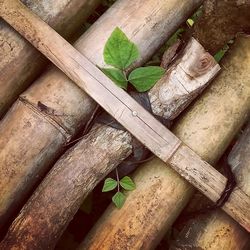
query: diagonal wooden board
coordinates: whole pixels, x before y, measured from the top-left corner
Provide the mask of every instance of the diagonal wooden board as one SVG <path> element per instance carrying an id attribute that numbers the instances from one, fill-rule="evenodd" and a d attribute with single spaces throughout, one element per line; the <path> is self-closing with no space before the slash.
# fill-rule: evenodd
<path id="1" fill-rule="evenodd" d="M 116 119 L 132 134 L 162 160 L 172 166 L 177 172 L 209 198 L 215 202 L 220 196 L 224 189 L 227 179 L 210 165 L 204 161 L 193 151 L 185 145 L 172 133 L 159 122 L 124 91 L 118 87 L 94 65 L 44 22 L 40 19 L 21 3 L 17 0 L 0 0 L 0 12 L 3 19 L 7 22 L 30 42 L 47 57 L 70 78 Z M 223 209 L 246 229 L 250 232 L 250 214 L 248 210 L 250 206 L 250 198 L 241 190 L 236 188 L 232 194 L 228 202 L 224 205 Z M 214 70 L 217 71 L 219 66 L 215 65 Z"/>

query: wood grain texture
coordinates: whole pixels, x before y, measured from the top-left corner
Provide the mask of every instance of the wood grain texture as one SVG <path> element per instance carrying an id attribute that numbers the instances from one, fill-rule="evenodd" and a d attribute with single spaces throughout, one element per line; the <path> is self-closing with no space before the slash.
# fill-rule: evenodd
<path id="1" fill-rule="evenodd" d="M 117 210 L 111 205 L 89 234 L 79 249 L 94 249 L 98 248 L 108 249 L 115 245 L 117 249 L 124 249 L 128 245 L 134 245 L 136 249 L 153 249 L 156 243 L 152 239 L 157 239 L 158 235 L 164 233 L 170 228 L 172 223 L 178 216 L 180 211 L 187 203 L 193 192 L 193 188 L 182 179 L 175 177 L 175 172 L 169 169 L 169 178 L 166 178 L 165 165 L 162 161 L 157 166 L 153 162 L 145 164 L 150 167 L 143 166 L 135 173 L 134 178 L 137 180 L 144 180 L 140 182 L 136 181 L 137 189 L 131 193 L 126 201 L 125 207 Z M 218 160 L 233 138 L 247 119 L 250 107 L 250 74 L 250 43 L 248 38 L 240 38 L 222 63 L 225 68 L 221 73 L 207 89 L 203 95 L 189 108 L 187 113 L 183 115 L 176 125 L 173 130 L 175 134 L 192 148 L 205 160 L 213 164 Z M 150 190 L 154 188 L 151 181 L 156 177 L 160 178 L 164 177 L 164 191 L 151 193 Z M 157 200 L 157 205 L 167 200 L 167 205 L 155 208 L 154 204 L 147 202 L 151 199 Z M 152 175 L 151 180 L 148 179 L 146 172 L 149 167 Z M 135 204 L 144 204 L 144 199 L 147 205 L 139 206 Z M 144 232 L 148 226 L 152 228 L 148 231 Z M 132 215 L 129 208 L 134 207 Z M 130 195 L 137 198 L 135 199 L 130 199 Z M 122 222 L 126 219 L 126 223 Z"/>
<path id="2" fill-rule="evenodd" d="M 195 218 L 186 225 L 184 227 L 171 247 L 171 249 L 192 249 L 196 248 L 205 249 L 222 249 L 233 250 L 248 249 L 247 244 L 249 244 L 249 234 L 244 230 L 228 216 L 220 211 L 215 211 Z M 246 194 L 250 195 L 249 183 L 250 173 L 250 122 L 229 155 L 229 163 L 237 179 L 237 183 L 240 188 L 246 192 Z"/>
<path id="3" fill-rule="evenodd" d="M 19 94 L 24 91 L 41 72 L 48 62 L 46 59 L 23 38 L 7 24 L 2 19 L 0 22 L 0 117 L 2 117 L 7 110 L 18 97 Z M 23 2 L 33 11 L 38 15 L 52 27 L 65 37 L 69 38 L 84 22 L 101 0 L 71 0 L 73 1 L 65 0 L 24 0 Z"/>
<path id="4" fill-rule="evenodd" d="M 207 163 L 203 162 L 199 156 L 193 151 L 186 146 L 182 146 L 182 142 L 124 91 L 113 83 L 106 75 L 44 22 L 35 15 L 17 0 L 9 1 L 3 3 L 1 10 L 1 16 L 37 48 L 81 88 L 88 94 L 142 143 L 164 162 L 168 163 L 187 180 L 209 198 L 214 201 L 218 199 L 222 193 L 226 182 L 226 178 L 211 166 Z M 250 231 L 250 214 L 247 212 L 250 205 L 250 198 L 241 190 L 235 190 L 230 197 L 229 202 L 224 206 L 224 210 L 244 227 Z M 212 72 L 218 72 L 216 65 L 212 68 Z M 193 167 L 191 172 L 188 167 L 191 163 Z M 208 180 L 204 183 L 203 175 Z M 204 72 L 206 73 L 208 69 L 205 67 Z M 179 161 L 184 157 L 185 161 Z"/>
<path id="5" fill-rule="evenodd" d="M 15 104 L 10 112 L 5 117 L 2 121 L 3 125 L 1 126 L 0 135 L 1 140 L 5 140 L 8 138 L 13 145 L 9 148 L 2 144 L 1 155 L 5 157 L 0 159 L 0 173 L 1 180 L 6 178 L 11 180 L 16 183 L 21 183 L 25 182 L 27 190 L 31 190 L 33 185 L 28 185 L 29 181 L 29 176 L 33 176 L 33 173 L 46 172 L 50 166 L 51 156 L 55 158 L 59 156 L 64 147 L 65 142 L 74 136 L 79 130 L 85 124 L 95 107 L 94 101 L 88 96 L 58 69 L 54 68 L 47 72 L 34 83 L 25 93 L 21 95 L 21 100 L 25 100 L 29 107 L 32 108 L 29 112 L 34 112 L 39 113 L 39 117 L 35 120 L 33 115 L 32 121 L 17 109 Z M 97 24 L 94 24 L 77 42 L 77 48 L 89 58 L 97 65 L 102 66 L 103 64 L 102 53 L 105 42 L 116 26 L 120 27 L 138 46 L 141 54 L 141 59 L 136 63 L 142 63 L 144 59 L 150 58 L 153 53 L 155 48 L 160 46 L 202 1 L 183 1 L 181 5 L 178 0 L 173 0 L 167 3 L 163 0 L 155 2 L 155 0 L 144 0 L 138 1 L 134 6 L 134 1 L 130 0 L 117 1 L 100 19 Z M 15 200 L 9 200 L 10 206 L 2 205 L 0 208 L 1 220 L 1 226 L 12 215 L 8 212 L 12 209 L 16 211 L 24 199 L 24 188 L 19 189 L 10 183 L 4 183 L 6 191 L 8 189 L 8 197 L 15 197 Z M 60 131 L 64 130 L 67 137 L 57 146 L 47 148 L 36 143 L 44 138 L 48 137 L 48 141 L 53 140 L 58 141 L 58 130 L 52 136 L 51 129 L 51 123 L 59 125 Z M 5 127 L 14 127 L 10 124 L 18 123 L 19 120 L 24 120 L 26 124 L 33 123 L 35 127 L 42 123 L 44 127 L 43 134 L 34 136 L 33 131 L 28 126 L 16 128 L 12 130 L 6 130 Z M 58 112 L 66 114 L 65 116 L 49 116 L 42 113 L 37 106 L 38 100 Z M 27 161 L 23 151 L 32 151 L 29 153 L 37 156 L 33 160 Z M 22 134 L 33 139 L 27 146 Z M 1 164 L 4 161 L 9 170 L 8 173 L 1 171 L 5 166 Z M 18 159 L 24 159 L 25 164 L 21 164 Z M 22 172 L 26 172 L 27 176 L 23 179 Z M 100 29 L 106 31 L 100 33 Z M 18 150 L 22 147 L 22 151 Z M 148 43 L 143 42 L 147 40 Z"/>

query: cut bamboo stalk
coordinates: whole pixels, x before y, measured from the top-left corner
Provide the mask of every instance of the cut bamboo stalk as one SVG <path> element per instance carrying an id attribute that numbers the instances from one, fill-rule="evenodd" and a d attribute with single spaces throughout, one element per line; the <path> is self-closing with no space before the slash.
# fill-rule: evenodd
<path id="1" fill-rule="evenodd" d="M 48 61 L 24 39 L 1 19 L 0 28 L 0 36 L 1 40 L 0 53 L 0 118 L 4 114 L 11 105 L 18 97 L 18 95 L 28 87 L 35 78 L 39 75 Z M 70 1 L 66 0 L 50 0 L 46 1 L 32 0 L 24 1 L 30 9 L 40 16 L 45 21 L 65 37 L 70 37 L 82 24 L 100 2 L 100 0 L 74 0 Z"/>
<path id="2" fill-rule="evenodd" d="M 48 169 L 50 165 L 61 152 L 65 143 L 71 139 L 79 129 L 88 119 L 91 113 L 95 107 L 95 103 L 60 71 L 53 68 L 39 79 L 31 88 L 22 95 L 2 121 L 0 125 L 0 142 L 1 147 L 0 154 L 1 197 L 0 216 L 1 225 L 3 225 L 10 216 L 19 206 L 32 188 L 35 181 Z M 181 3 L 176 0 L 169 1 L 167 4 L 165 0 L 155 2 L 154 0 L 140 0 L 135 2 L 131 0 L 118 1 L 118 2 L 111 7 L 109 11 L 102 16 L 99 21 L 94 24 L 85 35 L 80 38 L 76 44 L 77 48 L 88 57 L 91 61 L 99 66 L 104 66 L 102 52 L 106 41 L 116 26 L 120 27 L 140 48 L 141 58 L 137 63 L 141 63 L 150 58 L 155 49 L 159 47 L 177 28 L 192 12 L 202 1 L 186 1 Z M 62 116 L 51 116 L 41 112 L 37 106 L 38 100 L 62 114 L 67 114 Z"/>
<path id="3" fill-rule="evenodd" d="M 222 249 L 233 250 L 244 249 L 249 242 L 249 235 L 246 231 L 239 227 L 239 225 L 224 213 L 217 211 L 201 216 L 197 217 L 185 225 L 175 242 L 172 244 L 171 249 L 213 249 L 217 250 Z M 237 143 L 229 155 L 229 163 L 237 179 L 238 186 L 250 196 L 250 186 L 249 182 L 250 176 L 250 122 Z"/>
<path id="4" fill-rule="evenodd" d="M 42 245 L 45 248 L 53 248 L 56 241 L 79 208 L 84 199 L 100 180 L 104 178 L 118 163 L 115 159 L 122 159 L 129 154 L 132 146 L 131 141 L 131 137 L 129 133 L 124 133 L 120 134 L 120 144 L 116 145 L 119 149 L 114 156 L 113 147 L 106 147 L 105 141 L 111 141 L 116 136 L 117 130 L 109 128 L 109 133 L 107 133 L 107 129 L 104 125 L 96 131 L 95 127 L 85 138 L 61 158 L 46 177 L 35 193 L 30 199 L 27 205 L 25 206 L 9 231 L 8 235 L 2 244 L 2 248 L 13 246 L 25 248 L 35 248 Z M 167 110 L 172 112 L 162 112 L 167 120 L 186 106 L 184 100 L 188 103 L 207 85 L 206 77 L 202 76 L 200 81 L 193 80 L 191 89 L 187 81 L 183 86 L 177 82 L 174 89 L 171 80 L 171 75 L 178 75 L 189 67 L 194 65 L 191 59 L 187 65 L 186 58 L 191 58 L 194 53 L 196 62 L 202 62 L 203 67 L 208 70 L 213 67 L 215 62 L 212 56 L 207 53 L 202 46 L 201 46 L 193 38 L 183 52 L 183 54 L 168 70 L 166 74 L 149 92 L 150 97 L 159 96 L 164 96 L 164 93 L 171 91 L 172 96 L 165 95 L 157 105 L 154 105 L 153 111 Z M 79 159 L 79 152 L 82 152 L 85 164 Z M 96 137 L 95 144 L 89 138 Z M 180 99 L 180 105 L 176 105 L 177 99 Z M 94 159 L 99 159 L 97 165 Z M 183 91 L 183 87 L 190 91 Z M 24 232 L 22 232 L 24 228 L 29 228 Z M 47 234 L 46 238 L 40 237 Z M 61 185 L 61 183 L 67 183 L 67 185 Z M 53 222 L 56 218 L 56 226 Z M 199 63 L 195 65 L 200 68 Z M 43 219 L 46 213 L 46 220 Z M 41 217 L 41 221 L 36 219 Z M 206 63 L 203 62 L 206 57 Z M 91 149 L 91 152 L 85 149 Z M 67 193 L 67 199 L 64 198 Z M 205 70 L 202 71 L 206 75 Z M 78 172 L 83 174 L 77 174 Z"/>
<path id="5" fill-rule="evenodd" d="M 112 82 L 107 76 L 71 45 L 37 16 L 30 11 L 19 0 L 3 1 L 1 8 L 1 16 L 6 21 L 29 41 L 59 68 L 82 89 L 89 95 L 143 144 L 162 160 L 167 163 L 183 177 L 204 194 L 213 201 L 217 201 L 221 195 L 225 187 L 227 179 L 210 165 L 204 161 L 191 149 L 180 140 L 124 91 Z M 250 232 L 250 215 L 247 210 L 250 205 L 250 199 L 241 189 L 235 189 L 230 198 L 223 208 L 224 210 Z M 200 75 L 203 74 L 196 69 L 190 68 L 188 74 Z M 213 67 L 212 73 L 217 72 L 217 68 Z"/>
<path id="6" fill-rule="evenodd" d="M 104 214 L 91 231 L 79 249 L 109 249 L 113 247 L 117 249 L 123 249 L 130 246 L 136 249 L 153 249 L 178 216 L 180 212 L 186 205 L 193 192 L 193 188 L 181 178 L 177 177 L 173 171 L 165 168 L 165 164 L 159 161 L 153 160 L 137 170 L 134 176 L 137 189 L 130 193 L 123 207 L 119 210 L 112 205 L 106 210 Z M 189 110 L 178 122 L 174 129 L 174 133 L 185 142 L 203 158 L 209 162 L 214 164 L 219 158 L 237 132 L 246 120 L 249 112 L 250 105 L 249 101 L 250 89 L 250 40 L 246 38 L 240 38 L 222 63 L 225 69 L 213 83 L 197 101 L 192 106 Z"/>

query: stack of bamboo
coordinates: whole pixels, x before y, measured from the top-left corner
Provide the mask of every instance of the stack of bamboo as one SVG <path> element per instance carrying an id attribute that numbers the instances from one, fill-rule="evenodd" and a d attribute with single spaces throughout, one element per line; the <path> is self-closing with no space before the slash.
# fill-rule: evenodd
<path id="1" fill-rule="evenodd" d="M 17 100 L 0 123 L 0 193 L 1 197 L 0 210 L 1 227 L 6 225 L 23 204 L 25 200 L 47 171 L 52 168 L 25 205 L 9 229 L 0 246 L 4 249 L 42 249 L 53 248 L 88 193 L 114 168 L 131 153 L 131 137 L 129 133 L 106 126 L 97 126 L 77 144 L 69 150 L 53 165 L 63 151 L 65 143 L 69 142 L 82 128 L 88 120 L 96 106 L 95 102 L 60 71 L 52 66 L 31 85 Z M 81 245 L 81 249 L 135 249 L 144 248 L 149 249 L 155 247 L 165 233 L 172 225 L 193 194 L 193 188 L 177 174 L 158 159 L 154 159 L 137 170 L 134 177 L 137 187 L 129 196 L 123 208 L 118 210 L 111 205 Z M 176 135 L 206 161 L 214 165 L 248 117 L 250 105 L 249 101 L 250 91 L 249 79 L 250 41 L 240 37 L 223 63 L 225 69 L 177 123 L 173 130 Z M 75 43 L 76 48 L 97 66 L 104 66 L 102 55 L 103 48 L 107 39 L 116 26 L 120 27 L 139 47 L 141 55 L 138 65 L 147 61 L 157 49 L 203 1 L 159 1 L 147 0 L 141 1 L 119 0 Z M 195 39 L 191 39 L 183 54 L 168 70 L 166 74 L 149 93 L 154 113 L 173 119 L 203 90 L 218 71 L 219 67 L 214 60 Z M 78 17 L 82 20 L 98 1 L 80 1 L 76 0 L 64 5 L 61 1 L 57 5 L 69 15 L 61 19 L 56 14 L 56 3 L 52 4 L 53 8 L 48 9 L 48 0 L 41 8 L 34 0 L 29 5 L 49 22 L 52 15 L 56 26 L 72 19 L 70 31 L 79 24 Z M 207 219 L 207 226 L 211 233 L 204 232 L 204 237 L 216 237 L 218 227 L 222 236 L 224 231 L 232 237 L 231 245 L 227 245 L 227 249 L 234 249 L 239 239 L 243 247 L 247 239 L 247 234 L 237 223 L 220 212 Z M 3 46 L 4 50 L 11 58 L 3 61 L 6 68 L 11 67 L 11 62 L 19 67 L 20 77 L 2 74 L 13 83 L 18 78 L 22 79 L 19 85 L 22 85 L 4 105 L 4 109 L 37 75 L 42 64 L 42 58 L 28 73 L 26 64 L 32 57 L 20 57 L 20 51 L 13 55 Z M 54 116 L 45 113 L 37 106 L 38 102 L 44 103 L 62 115 Z M 205 249 L 204 241 L 191 242 L 198 237 L 195 227 L 188 243 Z M 24 54 L 42 57 L 23 40 Z M 184 86 L 173 81 L 173 74 L 180 74 L 184 79 L 191 78 Z M 180 239 L 171 248 L 186 247 L 184 239 Z M 11 29 L 13 40 L 12 45 L 21 38 Z M 244 177 L 241 181 L 244 193 L 249 194 Z M 223 246 L 228 243 L 221 237 L 217 246 Z M 176 106 L 176 98 L 182 98 Z M 203 224 L 197 223 L 199 231 Z M 46 8 L 54 13 L 45 13 Z M 171 107 L 171 112 L 163 112 Z M 61 29 L 68 34 L 68 29 Z M 163 93 L 172 92 L 170 96 Z M 85 4 L 88 8 L 80 8 Z"/>

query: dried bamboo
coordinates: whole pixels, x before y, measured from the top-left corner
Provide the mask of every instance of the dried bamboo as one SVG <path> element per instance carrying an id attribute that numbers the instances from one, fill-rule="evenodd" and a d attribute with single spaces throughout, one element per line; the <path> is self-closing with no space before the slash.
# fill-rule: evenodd
<path id="1" fill-rule="evenodd" d="M 26 89 L 37 76 L 41 73 L 41 71 L 48 61 L 24 39 L 8 25 L 2 20 L 0 22 L 0 36 L 1 40 L 0 53 L 0 116 L 1 118 L 13 102 L 17 99 L 19 94 Z M 27 6 L 61 34 L 66 37 L 70 37 L 83 23 L 100 1 L 101 0 L 74 0 L 70 1 L 66 0 L 50 0 L 46 1 L 32 0 L 24 1 Z"/>
<path id="2" fill-rule="evenodd" d="M 86 196 L 104 176 L 106 176 L 118 163 L 117 159 L 122 159 L 130 153 L 132 147 L 130 134 L 120 132 L 120 144 L 115 143 L 118 149 L 115 153 L 114 157 L 113 147 L 106 147 L 103 141 L 112 141 L 118 131 L 110 128 L 108 134 L 105 126 L 96 130 L 95 128 L 78 144 L 59 160 L 31 198 L 14 223 L 2 245 L 4 248 L 15 245 L 25 249 L 27 246 L 35 248 L 41 245 L 45 248 L 53 246 L 71 219 L 79 208 L 83 200 Z M 161 101 L 154 102 L 153 109 L 156 112 L 161 110 L 165 118 L 172 118 L 182 110 L 207 84 L 206 71 L 213 70 L 214 60 L 193 38 L 184 51 L 182 56 L 169 68 L 166 74 L 149 93 L 151 100 L 156 100 L 155 96 L 162 96 Z M 182 85 L 177 83 L 173 86 L 173 82 L 169 80 L 172 74 L 179 75 L 191 66 L 194 68 L 193 60 L 186 60 L 195 54 L 196 67 L 204 74 L 200 76 L 200 81 L 192 79 L 192 84 L 188 81 Z M 79 157 L 79 151 L 85 156 L 85 165 Z M 94 144 L 89 138 L 97 137 Z M 29 228 L 23 235 L 23 228 Z M 45 240 L 39 236 L 48 235 Z M 57 222 L 56 227 L 53 222 L 56 217 Z M 59 185 L 67 181 L 67 185 Z M 173 95 L 163 95 L 169 92 Z M 46 220 L 42 219 L 46 213 Z M 201 67 L 198 62 L 203 62 Z M 189 89 L 183 92 L 183 88 Z M 42 218 L 39 221 L 34 218 Z M 91 151 L 86 151 L 87 147 Z M 22 240 L 25 238 L 32 240 Z M 66 193 L 67 199 L 64 199 Z M 43 210 L 46 206 L 46 211 Z"/>
<path id="3" fill-rule="evenodd" d="M 38 176 L 44 173 L 51 163 L 60 153 L 66 141 L 69 141 L 72 137 L 87 120 L 95 105 L 91 99 L 59 71 L 53 68 L 39 79 L 31 88 L 22 95 L 2 121 L 0 125 L 0 142 L 1 147 L 0 154 L 1 197 L 3 197 L 0 209 L 0 220 L 4 223 L 12 211 L 16 210 L 17 204 L 20 204 L 24 198 L 26 193 L 31 189 Z M 156 2 L 152 0 L 142 1 L 127 1 L 123 0 L 118 2 L 106 13 L 99 20 L 85 35 L 80 38 L 76 44 L 77 48 L 94 63 L 100 66 L 103 66 L 102 52 L 105 42 L 115 27 L 118 26 L 139 46 L 141 54 L 140 64 L 149 58 L 154 50 L 160 46 L 164 41 L 178 26 L 202 1 L 184 1 L 181 5 L 178 0 L 169 1 L 167 4 L 164 0 Z M 61 116 L 53 116 L 43 113 L 37 106 L 38 100 L 57 111 L 57 113 L 66 114 Z"/>
<path id="4" fill-rule="evenodd" d="M 202 216 L 199 216 L 188 223 L 183 229 L 176 240 L 171 247 L 171 249 L 211 249 L 218 250 L 222 249 L 233 250 L 237 250 L 244 249 L 249 242 L 249 234 L 244 230 L 228 216 L 220 211 L 216 211 Z M 237 178 L 238 186 L 242 188 L 249 196 L 250 194 L 250 186 L 249 182 L 250 176 L 250 122 L 248 126 L 237 143 L 234 147 L 229 156 L 229 163 Z"/>
<path id="5" fill-rule="evenodd" d="M 111 205 L 86 238 L 79 249 L 109 249 L 113 247 L 116 249 L 123 249 L 127 247 L 133 247 L 133 249 L 151 249 L 155 247 L 161 237 L 172 224 L 193 193 L 193 188 L 186 183 L 183 179 L 176 177 L 173 171 L 165 168 L 164 162 L 156 162 L 152 161 L 139 169 L 134 176 L 137 186 L 136 190 L 130 193 L 124 205 L 119 211 Z M 180 120 L 174 130 L 175 134 L 186 143 L 205 160 L 211 163 L 215 163 L 221 155 L 239 129 L 247 118 L 250 106 L 249 100 L 250 92 L 250 77 L 249 73 L 250 65 L 250 40 L 246 38 L 240 38 L 232 49 L 230 55 L 222 62 L 225 69 L 215 81 Z M 151 174 L 146 174 L 148 170 Z"/>
<path id="6" fill-rule="evenodd" d="M 1 8 L 1 16 L 47 57 L 71 79 L 100 105 L 133 135 L 157 156 L 162 160 L 167 163 L 182 176 L 214 202 L 218 199 L 226 186 L 226 178 L 207 163 L 203 161 L 200 157 L 166 128 L 155 118 L 124 91 L 113 83 L 107 76 L 56 32 L 27 8 L 17 0 L 3 1 Z M 169 81 L 175 85 L 175 82 L 189 82 L 190 78 L 197 78 L 197 81 L 211 78 L 218 70 L 216 63 L 204 63 L 208 56 L 190 67 L 188 60 L 192 61 L 197 56 L 191 57 L 197 51 L 191 51 L 193 39 L 187 46 L 187 54 L 191 56 L 183 57 L 182 63 L 175 68 L 174 74 L 170 74 Z M 239 189 L 233 191 L 229 202 L 222 208 L 250 232 L 250 217 L 248 211 L 250 204 L 250 200 L 248 196 Z"/>

